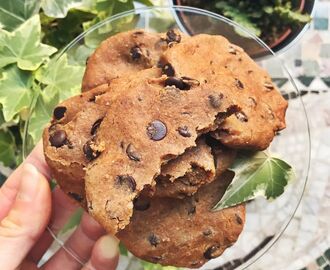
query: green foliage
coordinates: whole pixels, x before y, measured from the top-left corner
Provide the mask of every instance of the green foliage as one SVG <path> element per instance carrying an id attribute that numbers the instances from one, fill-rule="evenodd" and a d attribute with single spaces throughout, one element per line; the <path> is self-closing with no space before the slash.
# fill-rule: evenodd
<path id="1" fill-rule="evenodd" d="M 268 43 L 272 42 L 288 28 L 296 28 L 308 23 L 311 19 L 309 15 L 303 14 L 297 10 L 297 1 L 291 0 L 256 0 L 252 1 L 242 0 L 215 0 L 205 1 L 199 0 L 189 1 L 185 0 L 192 5 L 207 9 L 225 16 L 240 24 Z"/>
<path id="2" fill-rule="evenodd" d="M 51 117 L 53 109 L 57 103 L 79 92 L 86 59 L 103 38 L 114 33 L 110 24 L 106 25 L 85 39 L 81 45 L 70 51 L 70 55 L 65 54 L 60 58 L 54 55 L 55 51 L 60 50 L 85 30 L 102 20 L 115 14 L 134 8 L 133 0 L 0 0 L 0 138 L 2 143 L 0 147 L 0 161 L 7 166 L 14 166 L 22 162 L 22 145 L 25 123 L 29 121 L 28 137 L 25 137 L 28 147 L 34 145 L 40 138 L 43 128 Z M 131 17 L 118 23 L 124 27 L 134 22 Z M 149 5 L 153 4 L 148 0 L 137 1 Z"/>
<path id="3" fill-rule="evenodd" d="M 12 133 L 8 130 L 0 130 L 0 159 L 5 166 L 11 166 L 16 163 L 15 162 L 15 149 L 16 151 L 15 139 Z"/>
<path id="4" fill-rule="evenodd" d="M 0 80 L 0 103 L 2 106 L 2 112 L 5 121 L 12 121 L 16 115 L 21 113 L 30 106 L 32 100 L 33 94 L 31 90 L 32 82 L 32 77 L 30 72 L 19 70 L 15 65 L 11 65 L 11 66 L 4 70 L 2 74 L 2 78 Z"/>
<path id="5" fill-rule="evenodd" d="M 17 63 L 19 68 L 25 70 L 34 70 L 38 68 L 49 56 L 56 52 L 56 48 L 40 43 L 41 31 L 40 23 L 39 19 L 39 15 L 35 15 L 26 21 L 22 24 L 16 29 L 12 32 L 8 32 L 5 30 L 0 30 L 0 68 L 2 68 L 9 64 L 13 63 Z"/>
<path id="6" fill-rule="evenodd" d="M 265 152 L 257 152 L 255 153 L 249 152 L 247 153 L 241 153 L 235 161 L 230 170 L 232 170 L 235 174 L 234 178 L 221 199 L 214 208 L 214 210 L 219 210 L 245 202 L 261 196 L 270 199 L 275 199 L 283 193 L 286 185 L 294 178 L 294 175 L 292 167 L 284 161 L 269 155 Z"/>
<path id="7" fill-rule="evenodd" d="M 0 0 L 0 27 L 8 31 L 12 31 L 15 29 L 35 14 L 37 14 L 39 10 L 40 6 L 40 1 L 30 0 Z"/>

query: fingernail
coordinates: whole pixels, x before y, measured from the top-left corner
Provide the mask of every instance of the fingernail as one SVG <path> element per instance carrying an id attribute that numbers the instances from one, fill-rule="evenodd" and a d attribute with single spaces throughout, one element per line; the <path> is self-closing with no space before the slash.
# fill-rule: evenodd
<path id="1" fill-rule="evenodd" d="M 102 254 L 103 257 L 107 259 L 111 259 L 116 257 L 118 254 L 118 248 L 119 240 L 116 238 L 112 236 L 108 235 L 104 236 L 100 239 L 100 247 Z"/>
<path id="2" fill-rule="evenodd" d="M 28 163 L 23 166 L 21 174 L 21 181 L 19 189 L 18 196 L 19 200 L 26 201 L 26 202 L 34 200 L 37 194 L 39 185 L 39 173 L 37 169 L 31 164 Z"/>

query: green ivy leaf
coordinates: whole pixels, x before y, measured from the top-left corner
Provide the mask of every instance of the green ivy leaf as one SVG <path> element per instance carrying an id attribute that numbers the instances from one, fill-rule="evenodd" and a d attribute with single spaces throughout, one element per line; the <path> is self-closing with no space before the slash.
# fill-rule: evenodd
<path id="1" fill-rule="evenodd" d="M 95 48 L 105 39 L 113 34 L 118 32 L 132 29 L 132 23 L 135 24 L 134 15 L 132 15 L 121 19 L 111 23 L 107 23 L 101 26 L 101 27 L 85 36 L 84 40 L 86 45 L 91 48 Z M 115 14 L 123 12 L 129 10 L 134 9 L 134 5 L 133 0 L 128 0 L 124 3 L 118 0 L 109 1 L 105 0 L 97 0 L 93 9 L 97 16 L 93 20 L 83 23 L 83 27 L 85 31 L 94 25 Z"/>
<path id="2" fill-rule="evenodd" d="M 30 106 L 32 99 L 32 93 L 31 89 L 32 83 L 32 78 L 30 72 L 23 71 L 18 69 L 15 65 L 12 65 L 3 72 L 0 81 L 0 104 L 2 104 L 2 110 L 5 121 L 9 121 L 13 120 L 14 116 Z"/>
<path id="3" fill-rule="evenodd" d="M 38 68 L 42 62 L 43 62 L 51 55 L 57 51 L 57 49 L 53 47 L 40 43 L 41 33 L 41 28 L 40 24 L 39 15 L 35 15 L 21 25 L 13 32 L 8 32 L 5 30 L 0 29 L 0 68 L 12 63 L 16 63 L 20 69 L 27 70 L 34 70 Z"/>
<path id="4" fill-rule="evenodd" d="M 16 151 L 15 139 L 12 133 L 8 130 L 0 130 L 0 160 L 4 165 L 8 167 L 13 165 L 14 163 L 15 165 L 15 149 Z"/>
<path id="5" fill-rule="evenodd" d="M 274 199 L 281 195 L 284 191 L 285 186 L 294 178 L 293 168 L 286 162 L 277 158 L 270 156 L 265 152 L 257 152 L 255 153 L 249 153 L 241 154 L 235 161 L 230 170 L 232 170 L 235 174 L 234 178 L 220 201 L 214 206 L 214 210 L 219 210 L 242 203 L 260 196 L 269 199 Z"/>
<path id="6" fill-rule="evenodd" d="M 30 0 L 0 0 L 0 23 L 5 30 L 12 31 L 15 29 L 35 14 L 37 14 L 40 8 L 40 1 Z"/>
<path id="7" fill-rule="evenodd" d="M 68 12 L 71 8 L 78 8 L 83 6 L 85 1 L 83 0 L 42 0 L 41 5 L 44 12 L 47 16 L 52 17 L 59 18 L 65 18 Z"/>
<path id="8" fill-rule="evenodd" d="M 59 98 L 58 93 L 56 93 L 51 96 L 47 96 L 47 93 L 41 93 L 38 97 L 30 118 L 29 123 L 28 132 L 32 139 L 35 145 L 40 139 L 45 126 L 50 120 L 52 116 L 52 112 L 54 108 L 59 102 Z"/>
<path id="9" fill-rule="evenodd" d="M 38 70 L 35 75 L 36 79 L 40 82 L 46 86 L 43 90 L 48 97 L 52 97 L 58 93 L 59 97 L 59 101 L 61 101 L 79 93 L 81 87 L 81 83 L 84 71 L 84 66 L 70 65 L 68 64 L 67 55 L 65 54 L 60 57 L 61 58 L 54 57 L 49 63 Z"/>

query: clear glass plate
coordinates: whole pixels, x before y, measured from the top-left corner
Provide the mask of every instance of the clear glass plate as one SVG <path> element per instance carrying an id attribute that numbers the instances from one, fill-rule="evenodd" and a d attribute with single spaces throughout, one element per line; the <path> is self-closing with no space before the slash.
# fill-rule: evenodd
<path id="1" fill-rule="evenodd" d="M 172 6 L 174 7 L 155 7 L 141 8 L 119 14 L 99 23 L 73 40 L 59 55 L 57 61 L 66 54 L 70 55 L 69 61 L 83 65 L 93 50 L 101 41 L 114 34 L 133 29 L 143 29 L 153 32 L 165 32 L 169 29 L 175 27 L 188 34 L 193 33 L 221 34 L 230 41 L 242 47 L 264 68 L 272 67 L 270 74 L 281 89 L 281 79 L 277 80 L 278 73 L 288 80 L 281 92 L 289 101 L 289 106 L 286 117 L 287 128 L 276 136 L 270 148 L 271 152 L 275 153 L 281 158 L 293 165 L 296 175 L 296 180 L 291 183 L 282 196 L 272 202 L 262 199 L 257 199 L 247 204 L 246 223 L 244 229 L 235 245 L 227 249 L 222 256 L 207 263 L 201 269 L 244 269 L 249 266 L 264 254 L 275 242 L 281 235 L 291 220 L 301 200 L 307 179 L 310 162 L 310 139 L 308 122 L 304 106 L 299 96 L 299 91 L 296 87 L 286 67 L 276 55 L 259 39 L 240 26 L 226 18 L 207 11 L 188 7 Z M 127 268 L 127 262 L 123 261 L 119 269 L 142 269 L 133 263 Z M 66 248 L 61 235 L 54 236 L 58 245 L 57 248 L 62 247 Z M 251 40 L 247 43 L 240 43 L 240 39 L 237 39 L 237 33 Z M 24 143 L 26 154 L 32 148 L 27 137 Z M 74 250 L 66 249 L 76 260 L 81 261 Z M 26 135 L 29 127 L 28 121 L 24 132 Z M 91 48 L 84 46 L 87 42 Z"/>

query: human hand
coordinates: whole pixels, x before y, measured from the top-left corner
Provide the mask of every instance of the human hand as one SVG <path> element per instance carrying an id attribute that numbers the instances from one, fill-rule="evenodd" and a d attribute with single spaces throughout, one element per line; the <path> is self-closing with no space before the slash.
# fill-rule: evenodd
<path id="1" fill-rule="evenodd" d="M 0 269 L 12 270 L 16 269 L 29 270 L 41 269 L 46 270 L 67 269 L 115 270 L 118 262 L 118 240 L 111 236 L 107 235 L 100 225 L 84 212 L 80 225 L 65 243 L 65 247 L 75 252 L 79 259 L 75 259 L 62 248 L 57 251 L 43 266 L 37 266 L 40 260 L 53 241 L 53 236 L 46 230 L 47 224 L 53 233 L 57 234 L 77 208 L 61 190 L 56 188 L 51 192 L 48 181 L 50 178 L 49 169 L 44 159 L 41 142 L 40 142 L 23 164 L 14 171 L 0 189 Z"/>

